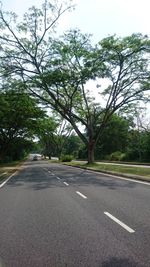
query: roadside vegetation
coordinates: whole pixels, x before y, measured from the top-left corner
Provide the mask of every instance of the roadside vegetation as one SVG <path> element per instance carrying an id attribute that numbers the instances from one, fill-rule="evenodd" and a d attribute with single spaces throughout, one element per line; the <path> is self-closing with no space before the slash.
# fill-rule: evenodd
<path id="1" fill-rule="evenodd" d="M 1 32 L 0 41 L 0 162 L 9 162 L 22 159 L 29 153 L 34 151 L 50 158 L 55 156 L 65 161 L 73 159 L 84 159 L 88 161 L 89 166 L 97 160 L 150 162 L 150 128 L 141 115 L 145 112 L 140 108 L 149 102 L 150 88 L 150 70 L 149 66 L 150 40 L 147 35 L 133 34 L 125 37 L 109 36 L 100 40 L 97 44 L 93 44 L 89 34 L 84 34 L 78 29 L 72 29 L 60 36 L 56 34 L 58 21 L 65 13 L 74 9 L 71 1 L 66 1 L 59 4 L 59 1 L 44 2 L 40 9 L 33 6 L 26 12 L 22 20 L 17 18 L 16 13 L 3 11 L 3 5 L 0 6 L 0 28 Z M 93 97 L 91 93 L 94 89 L 98 97 Z M 91 82 L 95 83 L 94 88 L 90 86 Z"/>
<path id="2" fill-rule="evenodd" d="M 110 165 L 103 163 L 96 163 L 90 164 L 90 165 L 84 162 L 73 162 L 69 163 L 63 163 L 69 165 L 83 168 L 93 170 L 102 172 L 112 174 L 119 175 L 124 175 L 128 177 L 135 178 L 141 180 L 145 180 L 149 182 L 150 182 L 150 168 L 140 167 L 127 166 L 119 165 L 112 164 Z"/>
<path id="3" fill-rule="evenodd" d="M 4 180 L 8 178 L 8 177 L 14 173 L 19 170 L 20 166 L 21 166 L 23 161 L 14 161 L 10 163 L 0 163 L 0 183 Z"/>
<path id="4" fill-rule="evenodd" d="M 126 117 L 121 116 L 114 114 L 109 123 L 105 129 L 101 139 L 97 144 L 95 151 L 95 161 L 126 162 L 146 163 L 150 163 L 150 133 L 149 128 L 140 127 L 139 126 L 139 130 L 134 122 L 136 117 L 131 115 Z M 88 155 L 87 147 L 83 144 L 78 136 L 66 125 L 61 132 L 58 128 L 63 124 L 62 120 L 58 125 L 52 119 L 47 121 L 42 128 L 42 134 L 39 138 L 39 147 L 42 153 L 50 157 L 57 157 L 60 159 L 66 155 L 70 155 L 70 158 L 75 159 L 83 160 L 87 160 L 87 153 Z"/>

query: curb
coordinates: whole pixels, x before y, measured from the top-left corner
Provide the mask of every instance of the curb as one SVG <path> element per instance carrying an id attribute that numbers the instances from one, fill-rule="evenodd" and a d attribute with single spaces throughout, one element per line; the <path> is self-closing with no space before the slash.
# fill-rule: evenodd
<path id="1" fill-rule="evenodd" d="M 133 175 L 129 174 L 125 174 L 119 173 L 108 171 L 95 170 L 87 167 L 75 166 L 74 166 L 67 164 L 61 164 L 64 165 L 77 168 L 82 169 L 83 169 L 94 172 L 99 173 L 107 174 L 113 176 L 125 178 L 134 180 L 138 181 L 145 182 L 150 185 L 150 180 L 148 180 L 143 176 Z"/>

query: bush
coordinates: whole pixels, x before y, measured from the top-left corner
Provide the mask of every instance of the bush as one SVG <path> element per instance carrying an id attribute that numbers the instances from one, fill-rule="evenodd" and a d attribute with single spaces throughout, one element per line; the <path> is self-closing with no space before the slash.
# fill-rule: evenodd
<path id="1" fill-rule="evenodd" d="M 133 149 L 128 149 L 126 153 L 126 155 L 125 160 L 128 161 L 139 161 L 139 155 L 137 151 L 135 150 L 137 149 L 131 150 Z"/>
<path id="2" fill-rule="evenodd" d="M 112 161 L 123 161 L 125 158 L 126 154 L 119 151 L 115 151 L 117 152 L 113 152 L 110 156 L 109 159 Z"/>
<path id="3" fill-rule="evenodd" d="M 63 162 L 71 162 L 73 160 L 73 156 L 71 155 L 61 155 L 60 160 Z"/>

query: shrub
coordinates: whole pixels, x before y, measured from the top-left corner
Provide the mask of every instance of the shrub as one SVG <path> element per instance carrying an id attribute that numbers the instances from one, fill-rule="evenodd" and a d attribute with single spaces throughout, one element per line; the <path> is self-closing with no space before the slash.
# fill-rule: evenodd
<path id="1" fill-rule="evenodd" d="M 126 154 L 119 151 L 115 151 L 117 152 L 113 152 L 110 156 L 110 160 L 115 161 L 123 161 L 124 160 L 126 155 L 124 155 Z"/>
<path id="2" fill-rule="evenodd" d="M 60 160 L 63 162 L 71 162 L 73 160 L 73 156 L 71 155 L 61 155 Z"/>

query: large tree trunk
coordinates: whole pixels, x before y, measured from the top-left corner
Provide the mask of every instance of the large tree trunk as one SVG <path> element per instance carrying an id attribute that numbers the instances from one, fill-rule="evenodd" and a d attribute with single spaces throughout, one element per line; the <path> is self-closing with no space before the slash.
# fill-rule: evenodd
<path id="1" fill-rule="evenodd" d="M 89 139 L 88 148 L 88 164 L 94 163 L 94 156 L 95 142 L 93 139 Z"/>

